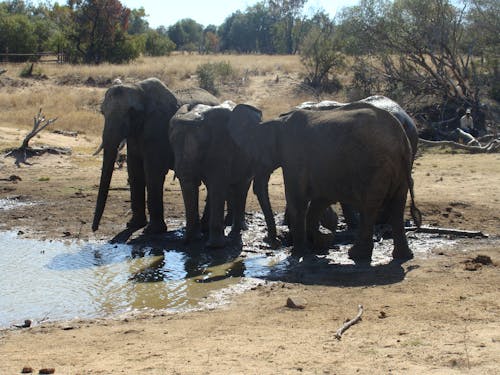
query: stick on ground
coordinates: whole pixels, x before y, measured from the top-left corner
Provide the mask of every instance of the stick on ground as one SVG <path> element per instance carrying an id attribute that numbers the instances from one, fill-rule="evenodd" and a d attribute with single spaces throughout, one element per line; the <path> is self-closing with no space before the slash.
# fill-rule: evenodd
<path id="1" fill-rule="evenodd" d="M 336 331 L 335 338 L 339 340 L 341 339 L 342 335 L 348 328 L 362 320 L 361 317 L 363 313 L 363 307 L 362 305 L 358 305 L 358 313 L 356 317 L 344 323 L 342 327 L 341 327 Z"/>

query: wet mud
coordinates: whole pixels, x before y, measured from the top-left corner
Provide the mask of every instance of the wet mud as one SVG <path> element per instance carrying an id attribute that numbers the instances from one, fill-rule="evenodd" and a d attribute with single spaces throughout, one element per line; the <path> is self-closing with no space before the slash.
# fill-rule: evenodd
<path id="1" fill-rule="evenodd" d="M 228 302 L 231 295 L 268 281 L 298 282 L 304 284 L 348 286 L 383 285 L 402 281 L 414 268 L 391 259 L 392 241 L 384 232 L 377 232 L 372 262 L 356 264 L 348 258 L 347 252 L 354 238 L 354 234 L 346 231 L 342 222 L 331 246 L 321 254 L 299 257 L 291 256 L 291 248 L 286 240 L 287 227 L 278 225 L 283 245 L 274 251 L 265 241 L 266 227 L 263 214 L 247 214 L 248 229 L 239 236 L 228 238 L 227 246 L 221 249 L 205 248 L 203 240 L 187 245 L 183 242 L 183 222 L 170 220 L 169 227 L 178 229 L 156 236 L 149 236 L 123 231 L 106 243 L 75 241 L 45 241 L 23 238 L 22 232 L 0 232 L 0 261 L 4 265 L 0 280 L 3 290 L 0 300 L 0 327 L 8 327 L 27 318 L 38 324 L 43 321 L 116 316 L 121 314 L 152 309 L 156 310 L 179 311 L 212 307 Z M 460 239 L 454 236 L 408 232 L 408 241 L 417 259 L 433 256 L 442 248 L 455 248 Z M 13 202 L 5 202 L 3 209 L 14 208 Z M 278 224 L 283 218 L 280 214 L 275 217 Z"/>

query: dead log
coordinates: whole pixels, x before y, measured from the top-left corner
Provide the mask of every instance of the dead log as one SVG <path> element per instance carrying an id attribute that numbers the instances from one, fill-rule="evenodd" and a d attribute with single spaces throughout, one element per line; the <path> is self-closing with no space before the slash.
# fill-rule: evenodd
<path id="1" fill-rule="evenodd" d="M 25 137 L 20 147 L 10 150 L 4 157 L 13 157 L 16 159 L 15 163 L 19 168 L 20 163 L 27 164 L 27 159 L 32 156 L 38 156 L 46 153 L 57 154 L 71 154 L 71 150 L 67 148 L 51 147 L 33 148 L 29 147 L 29 141 L 47 127 L 55 122 L 57 118 L 47 120 L 43 114 L 42 107 L 34 118 L 34 123 L 33 128 Z"/>
<path id="2" fill-rule="evenodd" d="M 495 139 L 483 146 L 478 146 L 466 145 L 462 144 L 452 141 L 431 141 L 419 138 L 419 143 L 426 146 L 433 147 L 440 147 L 447 146 L 453 149 L 459 149 L 471 152 L 472 153 L 491 153 L 500 152 L 500 139 Z"/>
<path id="3" fill-rule="evenodd" d="M 480 231 L 461 230 L 450 228 L 432 227 L 424 226 L 418 227 L 414 226 L 412 227 L 405 227 L 405 231 L 411 231 L 423 233 L 435 234 L 452 235 L 462 237 L 466 237 L 470 238 L 477 237 L 488 238 L 488 236 Z"/>
<path id="4" fill-rule="evenodd" d="M 38 113 L 34 118 L 34 125 L 32 130 L 25 138 L 20 148 L 20 149 L 24 149 L 28 148 L 28 144 L 30 140 L 48 126 L 53 123 L 57 120 L 57 118 L 51 119 L 46 120 L 45 117 L 42 112 L 42 108 L 40 108 Z"/>
<path id="5" fill-rule="evenodd" d="M 336 331 L 335 338 L 338 340 L 340 340 L 344 332 L 353 325 L 361 321 L 361 317 L 363 313 L 363 307 L 362 305 L 358 305 L 358 313 L 356 317 L 344 323 L 342 327 L 341 327 Z"/>

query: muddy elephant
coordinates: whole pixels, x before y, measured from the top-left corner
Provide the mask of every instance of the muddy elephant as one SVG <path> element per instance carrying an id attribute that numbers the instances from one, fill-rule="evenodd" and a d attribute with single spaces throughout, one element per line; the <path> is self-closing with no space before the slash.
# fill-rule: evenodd
<path id="1" fill-rule="evenodd" d="M 412 163 L 416 155 L 418 143 L 418 131 L 415 122 L 401 106 L 396 102 L 384 96 L 379 95 L 375 95 L 360 100 L 357 102 L 369 103 L 381 109 L 388 111 L 400 121 L 411 145 L 412 153 Z M 298 109 L 319 111 L 333 110 L 351 104 L 334 101 L 323 101 L 321 102 L 305 102 L 296 106 L 294 110 Z M 342 209 L 345 221 L 349 229 L 356 229 L 359 224 L 359 220 L 358 213 L 348 204 L 341 202 Z M 333 218 L 337 216 L 330 206 L 323 214 L 322 219 L 322 225 L 334 232 L 335 228 L 332 224 L 324 225 L 327 223 L 334 223 Z M 384 223 L 387 221 L 387 214 L 381 213 L 377 222 Z M 285 222 L 287 222 L 287 211 L 285 211 Z M 290 112 L 284 115 L 292 113 Z"/>
<path id="2" fill-rule="evenodd" d="M 175 172 L 180 182 L 185 206 L 186 218 L 186 229 L 185 238 L 187 242 L 201 237 L 201 226 L 198 203 L 199 199 L 199 186 L 202 181 L 207 186 L 208 231 L 209 236 L 206 245 L 210 247 L 223 247 L 226 242 L 224 234 L 224 206 L 227 199 L 233 209 L 232 222 L 232 233 L 239 233 L 243 227 L 246 198 L 253 175 L 251 159 L 238 146 L 231 137 L 227 128 L 235 103 L 226 102 L 218 106 L 197 105 L 193 107 L 186 105 L 182 107 L 171 120 L 169 135 L 175 157 Z M 261 112 L 249 111 L 243 115 L 251 118 L 258 123 L 261 119 Z"/>
<path id="3" fill-rule="evenodd" d="M 274 120 L 261 123 L 249 121 L 230 122 L 229 127 L 233 139 L 252 159 L 270 167 L 280 165 L 283 170 L 286 199 L 290 215 L 290 227 L 294 242 L 294 253 L 301 254 L 307 251 L 307 234 L 314 236 L 317 232 L 317 223 L 322 212 L 332 203 L 343 202 L 350 204 L 360 212 L 360 228 L 356 241 L 349 251 L 349 256 L 355 260 L 370 260 L 373 248 L 373 227 L 379 210 L 384 206 L 389 209 L 394 241 L 393 258 L 408 259 L 413 256 L 406 239 L 403 218 L 407 194 L 410 189 L 412 212 L 416 218 L 411 176 L 412 151 L 409 141 L 398 120 L 388 112 L 367 103 L 352 103 L 332 111 L 318 111 L 298 110 Z M 232 112 L 236 114 L 251 111 L 252 107 L 239 104 Z"/>
<path id="4" fill-rule="evenodd" d="M 192 87 L 190 88 L 177 89 L 173 91 L 174 94 L 177 98 L 181 106 L 187 104 L 193 106 L 199 104 L 203 104 L 213 106 L 219 105 L 220 101 L 213 95 L 207 91 L 201 88 L 197 87 Z"/>
<path id="5" fill-rule="evenodd" d="M 135 84 L 121 84 L 113 86 L 107 90 L 101 109 L 105 120 L 102 138 L 102 146 L 104 151 L 102 169 L 98 195 L 92 227 L 93 232 L 97 230 L 105 207 L 118 148 L 123 139 L 127 139 L 127 166 L 131 200 L 132 218 L 127 224 L 127 228 L 134 230 L 145 227 L 145 233 L 159 233 L 167 230 L 164 220 L 163 197 L 163 186 L 166 173 L 173 167 L 173 153 L 168 140 L 168 133 L 169 121 L 179 107 L 178 100 L 170 90 L 159 80 L 155 78 L 150 78 Z M 149 218 L 149 224 L 146 218 L 146 189 Z"/>
<path id="6" fill-rule="evenodd" d="M 387 97 L 379 95 L 375 95 L 362 99 L 358 101 L 371 104 L 374 106 L 389 112 L 400 121 L 407 136 L 410 142 L 412 153 L 412 158 L 414 159 L 417 151 L 418 143 L 418 130 L 414 121 L 402 107 L 398 103 Z M 351 103 L 345 103 L 333 101 L 324 101 L 320 102 L 305 102 L 297 106 L 296 109 L 313 110 L 332 110 L 349 104 Z"/>

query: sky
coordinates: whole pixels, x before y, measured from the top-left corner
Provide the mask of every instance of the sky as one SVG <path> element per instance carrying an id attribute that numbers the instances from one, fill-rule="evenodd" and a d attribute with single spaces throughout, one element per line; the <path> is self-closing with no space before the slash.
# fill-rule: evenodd
<path id="1" fill-rule="evenodd" d="M 122 4 L 132 9 L 144 8 L 148 17 L 146 18 L 152 28 L 163 26 L 167 27 L 184 18 L 190 18 L 205 26 L 212 24 L 218 26 L 222 24 L 224 20 L 234 12 L 238 10 L 244 11 L 248 7 L 258 2 L 260 0 L 120 0 Z M 313 14 L 315 10 L 324 9 L 330 16 L 334 16 L 337 11 L 344 7 L 357 5 L 360 0 L 308 0 L 304 8 L 307 13 Z"/>

